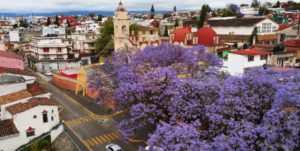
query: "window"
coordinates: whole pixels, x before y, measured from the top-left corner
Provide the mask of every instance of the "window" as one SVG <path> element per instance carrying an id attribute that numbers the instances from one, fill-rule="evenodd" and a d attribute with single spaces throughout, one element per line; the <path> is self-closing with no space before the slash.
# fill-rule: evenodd
<path id="1" fill-rule="evenodd" d="M 50 49 L 48 48 L 43 48 L 43 52 L 49 52 Z"/>
<path id="2" fill-rule="evenodd" d="M 50 55 L 43 55 L 43 59 L 50 59 Z"/>
<path id="3" fill-rule="evenodd" d="M 274 26 L 272 28 L 272 32 L 276 32 L 277 28 L 278 27 Z"/>
<path id="4" fill-rule="evenodd" d="M 266 60 L 267 59 L 267 55 L 261 55 L 260 58 L 260 60 Z"/>
<path id="5" fill-rule="evenodd" d="M 125 35 L 126 35 L 128 31 L 127 32 L 127 28 L 124 24 L 124 26 L 122 26 L 122 34 Z"/>
<path id="6" fill-rule="evenodd" d="M 250 62 L 254 61 L 254 56 L 248 56 L 248 62 Z"/>
<path id="7" fill-rule="evenodd" d="M 150 31 L 150 35 L 153 35 L 153 31 L 151 29 Z"/>
<path id="8" fill-rule="evenodd" d="M 214 40 L 214 44 L 218 44 L 219 42 L 219 38 L 218 37 L 214 37 L 213 40 Z"/>
<path id="9" fill-rule="evenodd" d="M 221 58 L 223 58 L 223 52 L 221 51 L 222 52 L 218 52 L 217 55 Z"/>
<path id="10" fill-rule="evenodd" d="M 32 117 L 35 119 L 38 117 L 35 115 Z"/>
<path id="11" fill-rule="evenodd" d="M 261 33 L 270 33 L 271 31 L 271 23 L 263 23 L 262 25 L 262 29 Z"/>
<path id="12" fill-rule="evenodd" d="M 257 33 L 260 33 L 261 29 L 261 27 L 259 26 L 255 27 L 257 28 Z"/>
<path id="13" fill-rule="evenodd" d="M 57 52 L 62 52 L 62 48 L 57 48 Z"/>
<path id="14" fill-rule="evenodd" d="M 64 59 L 63 55 L 57 55 L 57 59 Z"/>
<path id="15" fill-rule="evenodd" d="M 229 35 L 234 35 L 234 32 L 229 32 Z"/>
<path id="16" fill-rule="evenodd" d="M 43 116 L 43 123 L 47 123 L 48 121 L 48 117 L 47 113 L 49 113 L 45 110 L 42 112 Z"/>
<path id="17" fill-rule="evenodd" d="M 31 127 L 29 127 L 26 131 L 26 136 L 29 137 L 36 135 L 35 134 L 35 129 Z"/>
<path id="18" fill-rule="evenodd" d="M 52 117 L 51 115 L 51 121 L 55 120 L 54 119 L 53 115 Z"/>

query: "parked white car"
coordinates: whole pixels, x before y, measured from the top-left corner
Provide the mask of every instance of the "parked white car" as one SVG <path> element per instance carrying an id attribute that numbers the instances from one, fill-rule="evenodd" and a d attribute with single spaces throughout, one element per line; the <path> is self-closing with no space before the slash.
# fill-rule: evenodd
<path id="1" fill-rule="evenodd" d="M 123 151 L 121 147 L 119 145 L 115 144 L 109 144 L 105 146 L 106 151 Z"/>
<path id="2" fill-rule="evenodd" d="M 52 76 L 52 72 L 48 70 L 49 71 L 45 71 L 44 74 L 48 76 Z"/>
<path id="3" fill-rule="evenodd" d="M 163 151 L 163 149 L 159 147 L 155 146 L 153 146 L 151 151 Z M 145 149 L 146 151 L 150 151 L 150 146 L 146 146 Z"/>

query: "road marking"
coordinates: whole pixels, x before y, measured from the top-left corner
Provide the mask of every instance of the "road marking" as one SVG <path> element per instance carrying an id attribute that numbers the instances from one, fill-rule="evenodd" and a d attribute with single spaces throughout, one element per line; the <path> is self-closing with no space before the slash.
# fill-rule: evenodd
<path id="1" fill-rule="evenodd" d="M 102 136 L 98 136 L 104 141 L 102 142 L 107 142 L 107 140 Z"/>
<path id="2" fill-rule="evenodd" d="M 91 138 L 85 140 L 84 142 L 87 144 L 88 144 L 89 147 L 91 147 L 101 144 L 111 141 L 118 139 L 119 137 L 120 136 L 116 135 L 116 131 L 114 132 L 113 132 L 101 135 Z"/>
<path id="3" fill-rule="evenodd" d="M 97 140 L 100 144 L 103 143 L 101 139 L 99 138 L 101 137 L 96 137 Z"/>
<path id="4" fill-rule="evenodd" d="M 69 126 L 74 126 L 89 122 L 96 120 L 95 116 L 93 115 L 87 115 L 89 116 L 84 116 L 74 119 L 67 121 L 65 122 L 68 123 L 71 125 Z"/>
<path id="5" fill-rule="evenodd" d="M 97 142 L 96 138 L 92 138 L 91 140 L 93 141 L 95 145 L 100 143 L 98 142 Z"/>
<path id="6" fill-rule="evenodd" d="M 108 141 L 112 141 L 111 140 L 106 134 L 102 136 L 105 137 Z"/>
<path id="7" fill-rule="evenodd" d="M 89 144 L 81 138 L 77 132 L 73 130 L 71 126 L 67 123 L 65 121 L 65 124 L 68 128 L 69 126 L 69 128 L 72 132 L 85 146 L 89 151 L 91 151 L 93 150 L 89 147 L 91 147 L 90 144 Z"/>

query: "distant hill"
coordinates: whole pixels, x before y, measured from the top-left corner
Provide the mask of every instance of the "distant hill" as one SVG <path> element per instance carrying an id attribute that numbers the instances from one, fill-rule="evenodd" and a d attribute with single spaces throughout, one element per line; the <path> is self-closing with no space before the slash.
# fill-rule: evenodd
<path id="1" fill-rule="evenodd" d="M 33 13 L 34 16 L 53 16 L 63 14 L 66 16 L 77 15 L 87 15 L 91 13 L 94 13 L 100 15 L 100 14 L 106 16 L 112 16 L 114 13 L 114 11 L 69 11 L 65 12 L 58 12 L 40 13 Z M 31 13 L 12 13 L 0 12 L 0 16 L 10 17 L 23 16 L 29 16 L 33 14 Z M 150 12 L 148 11 L 129 11 L 129 13 L 145 14 Z M 156 13 L 160 14 L 168 12 L 166 11 L 157 11 Z"/>

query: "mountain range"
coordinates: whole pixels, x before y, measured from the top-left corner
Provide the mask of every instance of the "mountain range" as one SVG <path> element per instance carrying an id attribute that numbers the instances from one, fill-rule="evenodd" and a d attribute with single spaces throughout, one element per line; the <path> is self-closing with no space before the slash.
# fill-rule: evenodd
<path id="1" fill-rule="evenodd" d="M 65 12 L 49 12 L 25 13 L 16 13 L 0 12 L 0 16 L 10 17 L 23 16 L 31 16 L 29 15 L 38 16 L 54 16 L 64 14 L 66 16 L 72 16 L 83 15 L 87 15 L 93 13 L 98 15 L 102 14 L 100 15 L 106 16 L 110 16 L 114 14 L 114 11 L 67 11 Z M 129 13 L 144 14 L 149 13 L 149 11 L 128 11 Z M 157 14 L 160 14 L 168 12 L 169 11 L 156 11 Z"/>

